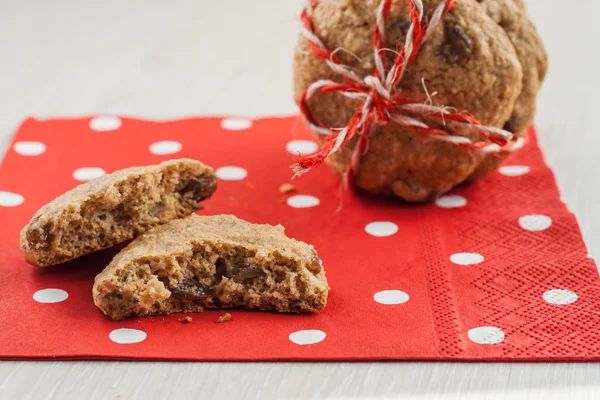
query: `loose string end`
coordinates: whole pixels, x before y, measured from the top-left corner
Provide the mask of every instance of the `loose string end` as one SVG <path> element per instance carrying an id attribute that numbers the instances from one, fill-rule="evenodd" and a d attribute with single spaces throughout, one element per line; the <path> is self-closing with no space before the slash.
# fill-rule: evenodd
<path id="1" fill-rule="evenodd" d="M 291 178 L 294 179 L 306 173 L 311 169 L 302 167 L 299 163 L 297 163 L 290 166 L 290 167 L 294 173 L 294 176 Z"/>

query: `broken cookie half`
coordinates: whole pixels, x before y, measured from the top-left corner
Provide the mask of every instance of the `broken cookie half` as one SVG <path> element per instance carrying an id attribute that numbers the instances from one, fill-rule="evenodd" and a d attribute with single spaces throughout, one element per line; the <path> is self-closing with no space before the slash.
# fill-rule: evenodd
<path id="1" fill-rule="evenodd" d="M 151 228 L 171 220 L 187 216 L 202 208 L 200 202 L 210 197 L 216 191 L 217 181 L 213 169 L 198 161 L 187 159 L 178 159 L 164 162 L 158 165 L 128 168 L 89 181 L 62 195 L 40 209 L 21 233 L 21 246 L 24 257 L 30 264 L 43 267 L 62 263 L 92 252 L 110 247 L 135 237 Z"/>
<path id="2" fill-rule="evenodd" d="M 326 304 L 329 289 L 322 265 L 312 246 L 287 237 L 282 226 L 259 225 L 250 223 L 229 215 L 207 217 L 193 216 L 182 220 L 172 221 L 147 232 L 132 242 L 116 256 L 106 269 L 96 277 L 93 289 L 94 303 L 107 315 L 116 320 L 132 316 L 158 315 L 179 312 L 199 312 L 206 308 L 222 308 L 241 307 L 282 312 L 314 312 L 322 310 Z"/>

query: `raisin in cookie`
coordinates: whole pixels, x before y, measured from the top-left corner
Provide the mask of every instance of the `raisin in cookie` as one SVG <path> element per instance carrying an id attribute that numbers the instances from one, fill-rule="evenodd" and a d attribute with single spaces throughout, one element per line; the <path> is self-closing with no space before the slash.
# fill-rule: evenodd
<path id="1" fill-rule="evenodd" d="M 436 91 L 435 104 L 449 106 L 459 111 L 470 111 L 485 125 L 503 127 L 511 117 L 523 88 L 523 70 L 516 50 L 508 35 L 486 12 L 476 0 L 458 0 L 410 65 L 398 87 L 408 98 L 425 99 L 422 80 L 431 91 Z M 354 180 L 358 187 L 373 193 L 393 194 L 413 203 L 431 200 L 470 178 L 486 159 L 486 155 L 475 151 L 467 151 L 451 144 L 425 137 L 389 121 L 385 126 L 376 126 L 371 134 L 368 151 L 362 158 Z M 317 34 L 329 49 L 345 48 L 336 53 L 343 63 L 350 66 L 359 74 L 364 76 L 374 71 L 372 32 L 380 0 L 320 0 L 313 12 L 313 20 Z M 346 125 L 360 103 L 336 93 L 318 93 L 309 100 L 309 108 L 318 122 L 327 127 L 341 127 Z M 305 38 L 299 37 L 294 60 L 295 95 L 297 102 L 303 91 L 312 83 L 321 79 L 340 80 L 322 60 L 314 56 Z M 397 0 L 392 3 L 391 13 L 386 22 L 385 46 L 393 50 L 400 45 L 410 25 L 407 1 Z M 333 154 L 328 161 L 337 172 L 344 173 L 347 169 L 356 140 L 352 140 L 340 151 Z M 436 0 L 423 1 L 427 13 L 440 3 Z M 476 133 L 460 133 L 474 140 L 481 139 Z M 388 68 L 393 57 L 387 57 Z"/>
<path id="2" fill-rule="evenodd" d="M 114 319 L 120 319 L 130 316 L 158 315 L 179 312 L 199 312 L 206 308 L 242 307 L 283 312 L 313 312 L 321 310 L 325 306 L 329 289 L 323 268 L 313 246 L 286 237 L 282 226 L 259 225 L 250 223 L 228 215 L 208 217 L 192 216 L 182 220 L 172 221 L 149 231 L 132 242 L 116 256 L 106 269 L 96 277 L 93 289 L 94 302 L 105 314 Z"/>
<path id="3" fill-rule="evenodd" d="M 178 159 L 152 166 L 128 168 L 89 181 L 62 195 L 39 210 L 21 233 L 21 246 L 24 257 L 30 264 L 42 267 L 63 263 L 91 252 L 107 248 L 135 237 L 155 226 L 176 218 L 182 218 L 202 208 L 200 202 L 210 197 L 216 191 L 217 179 L 212 169 L 198 161 L 186 159 Z"/>

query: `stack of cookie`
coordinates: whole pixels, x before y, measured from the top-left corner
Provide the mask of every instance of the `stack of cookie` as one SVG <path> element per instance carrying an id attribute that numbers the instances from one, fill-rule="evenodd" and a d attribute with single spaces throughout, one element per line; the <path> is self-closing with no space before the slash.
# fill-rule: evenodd
<path id="1" fill-rule="evenodd" d="M 212 168 L 194 160 L 178 159 L 152 166 L 128 168 L 87 182 L 64 194 L 40 209 L 21 233 L 21 246 L 26 262 L 39 267 L 48 267 L 67 262 L 86 254 L 105 249 L 134 238 L 96 278 L 93 289 L 93 301 L 105 314 L 114 319 L 181 312 L 198 312 L 206 308 L 242 307 L 283 312 L 315 312 L 324 308 L 329 289 L 321 263 L 313 247 L 285 236 L 283 227 L 252 224 L 230 215 L 210 216 L 191 215 L 202 209 L 201 202 L 215 194 L 217 179 Z"/>
<path id="2" fill-rule="evenodd" d="M 542 42 L 528 16 L 523 0 L 392 0 L 312 0 L 306 15 L 315 33 L 300 34 L 294 56 L 294 99 L 301 106 L 308 89 L 323 82 L 348 83 L 348 78 L 340 74 L 340 70 L 351 71 L 358 81 L 378 78 L 376 54 L 383 58 L 381 70 L 389 71 L 406 44 L 406 39 L 415 35 L 410 12 L 422 12 L 422 23 L 427 24 L 440 6 L 451 7 L 419 50 L 391 92 L 400 105 L 409 98 L 428 106 L 442 107 L 444 115 L 454 112 L 461 114 L 467 112 L 488 127 L 510 131 L 514 137 L 523 139 L 535 116 L 537 95 L 547 72 L 547 56 Z M 368 192 L 396 196 L 408 202 L 425 202 L 432 201 L 461 183 L 479 180 L 492 172 L 521 144 L 494 152 L 465 150 L 454 143 L 485 140 L 481 133 L 458 126 L 448 119 L 435 119 L 430 108 L 417 108 L 420 112 L 405 113 L 416 127 L 428 126 L 459 135 L 460 141 L 440 141 L 433 135 L 425 135 L 389 116 L 389 111 L 400 112 L 389 98 L 378 99 L 386 105 L 384 112 L 373 117 L 379 121 L 369 133 L 369 144 L 358 165 L 352 167 L 354 185 Z M 355 95 L 357 83 L 353 82 L 348 92 L 311 90 L 307 107 L 314 121 L 309 125 L 318 140 L 325 143 L 328 139 L 318 127 L 334 128 L 338 131 L 347 126 L 364 103 L 364 97 Z M 336 173 L 348 173 L 359 139 L 355 136 L 338 151 L 331 153 L 327 161 Z M 375 33 L 383 33 L 381 47 L 385 50 L 374 52 Z M 389 11 L 378 23 L 379 13 L 387 3 L 391 3 Z M 316 44 L 333 52 L 330 58 L 321 58 L 323 51 Z"/>

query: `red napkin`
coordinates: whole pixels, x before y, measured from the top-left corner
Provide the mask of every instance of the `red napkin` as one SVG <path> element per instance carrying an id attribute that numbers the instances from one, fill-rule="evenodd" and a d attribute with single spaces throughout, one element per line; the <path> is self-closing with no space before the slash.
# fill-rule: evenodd
<path id="1" fill-rule="evenodd" d="M 253 120 L 230 118 L 199 118 L 168 122 L 150 122 L 127 118 L 99 117 L 70 120 L 26 120 L 15 137 L 0 168 L 0 323 L 0 358 L 69 358 L 197 360 L 600 360 L 600 282 L 594 261 L 589 258 L 575 218 L 562 203 L 551 170 L 545 165 L 532 130 L 527 144 L 497 172 L 475 184 L 461 186 L 435 204 L 416 206 L 341 190 L 338 178 L 323 166 L 293 181 L 297 192 L 283 195 L 280 186 L 291 181 L 292 152 L 314 152 L 317 146 L 297 118 L 273 118 Z M 289 236 L 314 244 L 323 262 L 332 289 L 326 310 L 316 315 L 291 315 L 233 310 L 230 322 L 214 323 L 223 312 L 215 310 L 192 315 L 193 323 L 181 324 L 182 315 L 111 321 L 93 305 L 91 291 L 94 278 L 116 254 L 117 248 L 95 253 L 58 267 L 39 269 L 26 264 L 19 250 L 19 231 L 42 205 L 86 179 L 134 165 L 147 165 L 182 156 L 198 159 L 218 169 L 219 189 L 200 214 L 231 213 L 252 222 L 284 225 Z"/>

